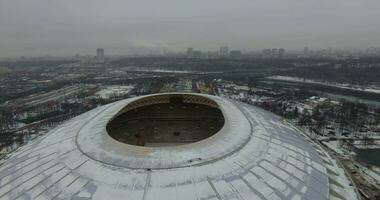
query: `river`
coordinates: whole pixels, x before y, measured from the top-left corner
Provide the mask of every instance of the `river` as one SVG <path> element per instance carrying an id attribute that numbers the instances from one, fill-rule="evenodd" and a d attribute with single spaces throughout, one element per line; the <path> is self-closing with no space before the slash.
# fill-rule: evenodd
<path id="1" fill-rule="evenodd" d="M 379 167 L 380 167 L 380 149 L 366 149 L 362 150 L 358 150 L 356 151 L 357 155 L 357 159 L 368 164 L 373 165 Z"/>

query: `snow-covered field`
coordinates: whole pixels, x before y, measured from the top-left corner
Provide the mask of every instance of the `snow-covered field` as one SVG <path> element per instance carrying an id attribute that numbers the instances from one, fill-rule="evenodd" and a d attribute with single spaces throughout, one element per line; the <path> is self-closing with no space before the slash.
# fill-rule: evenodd
<path id="1" fill-rule="evenodd" d="M 97 96 L 101 96 L 100 97 L 105 99 L 109 98 L 113 95 L 118 96 L 127 94 L 135 87 L 132 85 L 116 85 L 112 86 L 106 86 L 102 89 L 94 94 Z"/>
<path id="2" fill-rule="evenodd" d="M 374 167 L 374 169 L 373 170 L 369 169 L 366 167 L 357 162 L 355 162 L 355 165 L 360 166 L 360 168 L 361 172 L 370 177 L 366 177 L 366 180 L 370 182 L 372 184 L 376 184 L 380 183 L 380 172 L 379 168 Z M 343 155 L 345 154 L 343 150 L 340 146 L 338 141 L 330 141 L 328 142 L 323 142 L 328 148 L 341 155 Z"/>
<path id="3" fill-rule="evenodd" d="M 281 76 L 270 76 L 272 77 L 268 77 L 268 79 L 279 80 L 297 82 L 301 82 L 318 84 L 336 87 L 344 89 L 348 89 L 352 90 L 368 92 L 373 93 L 379 93 L 380 95 L 380 88 L 374 87 L 368 88 L 370 87 L 365 88 L 358 86 L 351 86 L 348 84 L 337 84 L 326 82 L 308 79 L 305 79 L 297 77 Z"/>
<path id="4" fill-rule="evenodd" d="M 204 72 L 198 71 L 180 70 L 172 70 L 156 68 L 145 68 L 129 67 L 124 68 L 129 71 L 144 72 L 164 73 L 168 73 L 185 74 L 214 74 L 223 73 L 221 72 Z"/>
<path id="5" fill-rule="evenodd" d="M 323 144 L 324 144 L 329 148 L 337 153 L 341 155 L 345 154 L 344 153 L 342 149 L 339 144 L 339 141 L 331 141 L 327 142 L 323 142 Z"/>

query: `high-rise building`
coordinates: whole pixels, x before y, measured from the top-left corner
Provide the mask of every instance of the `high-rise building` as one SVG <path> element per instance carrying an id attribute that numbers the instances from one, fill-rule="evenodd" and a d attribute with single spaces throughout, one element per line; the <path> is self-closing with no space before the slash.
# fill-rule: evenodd
<path id="1" fill-rule="evenodd" d="M 222 46 L 221 48 L 220 46 L 220 51 L 219 52 L 220 56 L 227 57 L 229 55 L 229 51 L 228 46 Z"/>
<path id="2" fill-rule="evenodd" d="M 192 58 L 194 55 L 194 49 L 193 48 L 189 48 L 188 47 L 187 52 L 186 54 L 188 58 Z"/>
<path id="3" fill-rule="evenodd" d="M 103 62 L 104 60 L 104 49 L 100 48 L 99 47 L 96 51 L 97 56 L 96 57 L 97 61 L 99 62 Z"/>
<path id="4" fill-rule="evenodd" d="M 303 50 L 303 54 L 305 54 L 305 55 L 309 53 L 309 49 L 306 45 Z"/>
<path id="5" fill-rule="evenodd" d="M 272 48 L 271 52 L 272 56 L 273 57 L 277 57 L 278 55 L 278 49 L 276 48 Z"/>
<path id="6" fill-rule="evenodd" d="M 230 57 L 233 58 L 240 58 L 241 56 L 241 51 L 238 50 L 234 50 L 230 52 Z"/>
<path id="7" fill-rule="evenodd" d="M 271 57 L 271 49 L 264 49 L 263 52 L 263 56 L 267 58 L 270 57 Z"/>
<path id="8" fill-rule="evenodd" d="M 202 52 L 199 50 L 195 50 L 197 51 L 193 51 L 193 57 L 196 58 L 201 58 L 202 56 Z"/>
<path id="9" fill-rule="evenodd" d="M 285 49 L 283 48 L 279 48 L 278 56 L 279 58 L 283 58 L 285 53 Z"/>

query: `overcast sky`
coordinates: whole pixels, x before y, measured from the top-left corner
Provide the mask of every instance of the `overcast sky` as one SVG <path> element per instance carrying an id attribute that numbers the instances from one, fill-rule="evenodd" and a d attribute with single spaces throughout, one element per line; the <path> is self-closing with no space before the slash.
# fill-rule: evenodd
<path id="1" fill-rule="evenodd" d="M 143 52 L 147 49 L 163 49 L 177 51 L 183 51 L 188 47 L 205 50 L 212 50 L 217 49 L 222 45 L 228 45 L 230 49 L 257 50 L 264 48 L 280 47 L 297 50 L 307 46 L 312 49 L 323 48 L 364 48 L 373 46 L 380 47 L 380 0 L 133 0 L 0 0 L 0 57 L 57 55 L 62 56 L 78 54 L 94 54 L 96 48 L 103 47 L 107 54 L 122 55 L 137 52 Z"/>

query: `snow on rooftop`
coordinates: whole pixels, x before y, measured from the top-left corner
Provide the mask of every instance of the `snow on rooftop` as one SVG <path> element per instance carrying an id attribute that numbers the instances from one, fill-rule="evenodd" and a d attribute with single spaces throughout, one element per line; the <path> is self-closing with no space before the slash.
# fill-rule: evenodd
<path id="1" fill-rule="evenodd" d="M 313 146 L 293 128 L 288 126 L 281 118 L 261 109 L 245 104 L 219 97 L 197 94 L 209 98 L 218 104 L 225 118 L 225 125 L 218 133 L 201 141 L 185 145 L 166 147 L 143 147 L 124 144 L 113 139 L 107 134 L 105 126 L 112 117 L 131 102 L 141 97 L 123 100 L 94 109 L 67 122 L 11 154 L 0 167 L 0 199 L 137 199 L 141 200 L 200 199 L 326 199 L 330 197 L 328 175 L 322 159 Z"/>
<path id="2" fill-rule="evenodd" d="M 117 85 L 113 86 L 107 86 L 94 94 L 101 97 L 105 99 L 109 98 L 113 95 L 118 96 L 127 94 L 135 87 L 132 85 Z"/>

